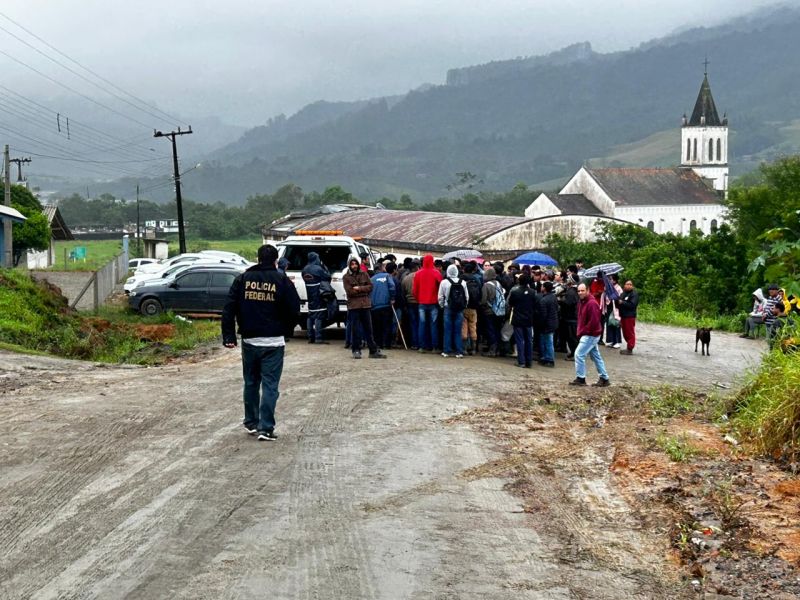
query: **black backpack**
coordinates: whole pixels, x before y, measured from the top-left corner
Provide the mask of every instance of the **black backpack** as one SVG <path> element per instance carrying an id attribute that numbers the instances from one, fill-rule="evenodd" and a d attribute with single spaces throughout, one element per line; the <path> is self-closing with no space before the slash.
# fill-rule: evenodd
<path id="1" fill-rule="evenodd" d="M 462 312 L 467 306 L 467 299 L 466 294 L 462 285 L 462 281 L 460 278 L 455 282 L 451 281 L 450 289 L 448 295 L 447 308 L 454 312 Z"/>
<path id="2" fill-rule="evenodd" d="M 473 277 L 465 280 L 466 282 L 468 293 L 468 298 L 467 307 L 471 309 L 478 309 L 480 305 L 481 295 L 481 286 L 478 280 Z"/>

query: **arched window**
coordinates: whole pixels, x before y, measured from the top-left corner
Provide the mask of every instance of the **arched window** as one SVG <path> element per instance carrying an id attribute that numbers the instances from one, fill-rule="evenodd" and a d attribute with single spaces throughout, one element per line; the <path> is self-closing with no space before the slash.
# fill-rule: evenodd
<path id="1" fill-rule="evenodd" d="M 687 161 L 691 160 L 691 140 L 687 138 L 686 155 L 686 159 Z"/>
<path id="2" fill-rule="evenodd" d="M 717 138 L 717 161 L 722 161 L 721 140 L 721 138 Z"/>
<path id="3" fill-rule="evenodd" d="M 647 228 L 651 231 L 654 231 L 654 223 L 653 221 L 649 221 L 647 224 Z"/>
<path id="4" fill-rule="evenodd" d="M 718 223 L 716 219 L 712 219 L 710 223 L 710 231 L 713 232 L 717 231 L 718 227 Z"/>
<path id="5" fill-rule="evenodd" d="M 691 219 L 689 228 L 691 232 L 692 231 L 696 230 L 697 226 L 696 220 L 692 220 Z"/>
<path id="6" fill-rule="evenodd" d="M 713 139 L 709 139 L 708 150 L 709 161 L 713 161 L 714 159 L 714 144 Z"/>
<path id="7" fill-rule="evenodd" d="M 697 140 L 696 137 L 693 141 L 693 160 L 697 161 Z"/>

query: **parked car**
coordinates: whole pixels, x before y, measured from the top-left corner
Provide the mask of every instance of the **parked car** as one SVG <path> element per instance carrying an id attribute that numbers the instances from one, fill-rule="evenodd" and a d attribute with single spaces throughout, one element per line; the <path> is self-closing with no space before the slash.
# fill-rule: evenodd
<path id="1" fill-rule="evenodd" d="M 145 273 L 151 273 L 162 272 L 169 267 L 179 263 L 188 263 L 203 259 L 214 258 L 218 258 L 227 262 L 248 266 L 253 264 L 236 253 L 220 251 L 203 251 L 196 253 L 185 253 L 154 263 L 141 266 L 135 271 L 134 275 Z"/>
<path id="2" fill-rule="evenodd" d="M 369 248 L 365 245 L 348 236 L 320 234 L 310 232 L 306 234 L 289 236 L 283 241 L 276 244 L 280 258 L 286 258 L 289 264 L 286 270 L 286 274 L 296 287 L 301 303 L 301 314 L 298 320 L 300 327 L 305 329 L 307 320 L 308 306 L 305 286 L 301 273 L 308 262 L 308 254 L 313 251 L 319 255 L 322 263 L 327 267 L 332 277 L 332 286 L 336 293 L 339 309 L 338 322 L 346 322 L 346 300 L 342 278 L 346 271 L 348 258 L 366 252 L 369 257 L 369 268 L 374 269 L 374 260 Z"/>
<path id="3" fill-rule="evenodd" d="M 148 264 L 156 263 L 158 261 L 152 258 L 135 258 L 129 260 L 128 267 L 129 270 L 134 270 L 143 265 Z"/>
<path id="4" fill-rule="evenodd" d="M 127 295 L 133 290 L 144 285 L 156 283 L 162 280 L 168 280 L 173 278 L 180 272 L 188 268 L 199 265 L 233 264 L 237 266 L 244 266 L 237 263 L 232 263 L 225 259 L 211 255 L 205 257 L 185 262 L 177 262 L 163 270 L 151 273 L 144 273 L 138 272 L 127 279 L 123 286 L 124 291 Z"/>
<path id="5" fill-rule="evenodd" d="M 221 263 L 193 265 L 182 270 L 170 278 L 134 288 L 129 295 L 129 307 L 145 316 L 153 316 L 168 310 L 180 312 L 221 314 L 227 299 L 229 290 L 235 278 L 247 268 L 243 265 L 237 265 Z"/>

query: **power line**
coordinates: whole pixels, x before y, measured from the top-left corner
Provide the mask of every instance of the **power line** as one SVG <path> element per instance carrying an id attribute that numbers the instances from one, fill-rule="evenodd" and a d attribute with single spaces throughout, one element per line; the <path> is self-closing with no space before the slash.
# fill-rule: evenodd
<path id="1" fill-rule="evenodd" d="M 64 58 L 113 88 L 135 100 L 143 105 L 160 113 L 166 117 L 168 121 L 184 124 L 185 123 L 159 108 L 150 104 L 113 83 L 80 63 L 31 31 L 4 13 L 0 12 L 0 16 L 24 31 L 31 36 Z"/>

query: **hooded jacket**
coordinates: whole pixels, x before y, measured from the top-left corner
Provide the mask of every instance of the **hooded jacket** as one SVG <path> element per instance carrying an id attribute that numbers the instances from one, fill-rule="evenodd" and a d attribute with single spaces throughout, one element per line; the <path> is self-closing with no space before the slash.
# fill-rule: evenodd
<path id="1" fill-rule="evenodd" d="M 449 265 L 446 272 L 447 276 L 440 284 L 438 294 L 438 304 L 443 308 L 448 308 L 449 296 L 451 286 L 460 284 L 464 288 L 465 297 L 468 301 L 469 296 L 467 286 L 464 280 L 459 278 L 459 273 L 457 265 Z"/>
<path id="2" fill-rule="evenodd" d="M 418 302 L 412 291 L 413 287 L 413 281 L 418 271 L 409 271 L 404 276 L 401 282 L 402 293 L 404 294 L 406 305 L 417 305 Z"/>
<path id="3" fill-rule="evenodd" d="M 752 311 L 750 312 L 750 316 L 763 316 L 765 311 L 766 303 L 762 289 L 758 288 L 751 294 L 757 298 L 754 302 Z"/>
<path id="4" fill-rule="evenodd" d="M 494 316 L 492 309 L 492 304 L 497 293 L 503 293 L 503 287 L 496 281 L 497 275 L 494 269 L 487 269 L 484 274 L 485 278 L 485 282 L 482 287 L 480 305 L 484 315 Z"/>
<path id="5" fill-rule="evenodd" d="M 371 303 L 370 296 L 373 287 L 369 276 L 366 271 L 361 270 L 359 258 L 351 257 L 348 261 L 347 273 L 343 277 L 343 285 L 346 293 L 348 310 L 367 309 L 371 308 Z M 359 263 L 358 270 L 353 274 L 350 267 L 353 261 Z M 360 288 L 357 290 L 353 289 L 356 287 Z"/>
<path id="6" fill-rule="evenodd" d="M 537 311 L 538 298 L 536 292 L 528 285 L 517 285 L 511 290 L 508 301 L 510 309 L 512 310 L 511 321 L 512 326 L 517 327 L 529 327 L 533 326 L 534 318 Z"/>
<path id="7" fill-rule="evenodd" d="M 432 255 L 425 255 L 423 258 L 423 264 L 421 269 L 417 271 L 413 279 L 412 289 L 412 293 L 419 304 L 427 304 L 429 305 L 438 303 L 438 291 L 442 278 L 441 274 L 434 268 L 434 260 Z"/>
<path id="8" fill-rule="evenodd" d="M 327 308 L 320 296 L 320 285 L 322 281 L 331 281 L 331 276 L 327 269 L 321 262 L 319 255 L 315 252 L 309 252 L 308 257 L 308 263 L 303 269 L 301 273 L 305 285 L 309 311 L 327 310 Z"/>
<path id="9" fill-rule="evenodd" d="M 554 333 L 558 328 L 559 323 L 558 306 L 557 298 L 553 292 L 548 292 L 540 295 L 538 300 L 539 316 L 538 324 L 541 328 L 541 333 Z"/>
<path id="10" fill-rule="evenodd" d="M 243 339 L 261 337 L 275 337 L 287 335 L 295 326 L 300 309 L 300 301 L 295 287 L 285 274 L 279 273 L 274 265 L 257 264 L 249 268 L 235 279 L 229 291 L 228 300 L 223 310 L 222 321 L 222 335 L 224 344 L 236 344 L 235 323 L 238 322 L 239 332 Z"/>

